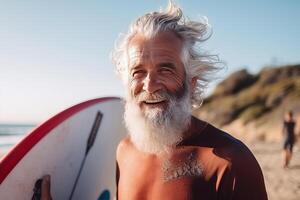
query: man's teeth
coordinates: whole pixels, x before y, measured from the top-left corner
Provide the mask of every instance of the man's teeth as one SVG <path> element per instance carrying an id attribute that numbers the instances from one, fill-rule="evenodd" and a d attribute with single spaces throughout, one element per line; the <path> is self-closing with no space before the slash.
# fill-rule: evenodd
<path id="1" fill-rule="evenodd" d="M 160 99 L 156 100 L 146 100 L 145 103 L 159 103 L 164 101 L 164 99 Z"/>

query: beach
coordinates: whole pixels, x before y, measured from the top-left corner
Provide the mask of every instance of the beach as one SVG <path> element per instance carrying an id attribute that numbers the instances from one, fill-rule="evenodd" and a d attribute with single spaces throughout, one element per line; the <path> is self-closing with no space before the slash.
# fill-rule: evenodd
<path id="1" fill-rule="evenodd" d="M 254 154 L 260 165 L 262 169 L 264 176 L 267 190 L 268 194 L 269 200 L 300 200 L 300 153 L 299 142 L 294 148 L 294 153 L 289 168 L 285 169 L 282 168 L 282 144 L 273 142 L 274 143 L 259 142 L 255 143 L 249 144 L 248 145 Z"/>

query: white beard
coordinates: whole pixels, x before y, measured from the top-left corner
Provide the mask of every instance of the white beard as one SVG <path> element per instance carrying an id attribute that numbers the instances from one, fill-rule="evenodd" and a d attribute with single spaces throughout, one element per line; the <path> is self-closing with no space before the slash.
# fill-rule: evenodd
<path id="1" fill-rule="evenodd" d="M 179 99 L 170 98 L 168 101 L 167 109 L 164 110 L 159 108 L 153 109 L 146 109 L 144 113 L 141 110 L 135 100 L 130 97 L 127 98 L 124 117 L 125 121 L 131 140 L 136 147 L 141 151 L 148 153 L 156 154 L 162 151 L 166 150 L 170 147 L 174 146 L 182 141 L 185 132 L 188 128 L 191 122 L 191 102 L 188 89 L 186 89 L 185 94 Z"/>

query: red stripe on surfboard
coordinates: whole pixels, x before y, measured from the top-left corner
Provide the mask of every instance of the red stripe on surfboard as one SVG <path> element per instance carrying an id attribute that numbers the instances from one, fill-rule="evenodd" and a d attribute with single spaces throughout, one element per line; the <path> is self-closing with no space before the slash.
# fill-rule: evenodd
<path id="1" fill-rule="evenodd" d="M 98 103 L 105 102 L 111 100 L 116 100 L 121 98 L 113 97 L 107 97 L 101 98 L 91 100 L 78 104 L 67 109 L 56 115 L 45 122 L 38 127 L 29 134 L 9 152 L 0 162 L 0 185 L 7 176 L 24 156 L 29 152 L 32 147 L 36 144 L 53 129 L 65 120 L 74 114 L 86 108 Z"/>

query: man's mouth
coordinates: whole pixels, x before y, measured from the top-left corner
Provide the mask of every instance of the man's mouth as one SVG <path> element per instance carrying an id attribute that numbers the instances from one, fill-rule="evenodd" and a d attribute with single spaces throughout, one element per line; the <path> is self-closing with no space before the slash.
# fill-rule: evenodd
<path id="1" fill-rule="evenodd" d="M 154 106 L 163 104 L 167 101 L 164 99 L 155 99 L 151 100 L 147 100 L 143 101 L 143 105 L 144 104 L 151 106 Z"/>
<path id="2" fill-rule="evenodd" d="M 144 103 L 151 104 L 160 103 L 166 100 L 163 99 L 161 100 L 148 100 L 144 101 Z"/>

